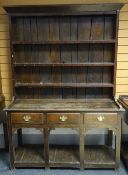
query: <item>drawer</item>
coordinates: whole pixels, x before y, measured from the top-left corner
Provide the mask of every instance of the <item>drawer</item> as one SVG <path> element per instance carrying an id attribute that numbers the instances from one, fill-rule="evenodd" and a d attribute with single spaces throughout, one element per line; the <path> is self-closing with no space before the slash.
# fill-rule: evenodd
<path id="1" fill-rule="evenodd" d="M 15 124 L 20 123 L 22 123 L 27 124 L 25 123 L 34 124 L 41 124 L 45 122 L 45 119 L 42 113 L 12 113 L 11 116 L 11 122 Z"/>
<path id="2" fill-rule="evenodd" d="M 55 124 L 53 123 L 68 124 L 78 124 L 80 121 L 80 114 L 78 113 L 48 113 L 47 115 L 47 119 L 48 123 Z"/>
<path id="3" fill-rule="evenodd" d="M 112 125 L 116 125 L 118 121 L 118 119 L 117 114 L 113 113 L 106 113 L 108 114 L 104 113 L 86 113 L 88 114 L 84 114 L 84 121 L 85 125 L 87 123 L 100 123 L 98 124 L 102 123 Z"/>

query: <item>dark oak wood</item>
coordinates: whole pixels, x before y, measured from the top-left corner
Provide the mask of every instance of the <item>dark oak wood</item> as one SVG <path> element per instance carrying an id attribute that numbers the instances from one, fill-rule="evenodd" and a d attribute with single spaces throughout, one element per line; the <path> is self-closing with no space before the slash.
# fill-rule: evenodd
<path id="1" fill-rule="evenodd" d="M 62 114 L 56 113 L 48 113 L 47 116 L 47 122 L 50 124 L 64 124 L 62 123 L 66 124 L 64 123 L 69 124 L 79 124 L 80 122 L 80 114 L 78 113 L 79 114 L 75 113 L 60 113 Z"/>
<path id="2" fill-rule="evenodd" d="M 17 129 L 17 134 L 18 142 L 18 146 L 22 146 L 23 144 L 22 132 L 22 128 L 18 128 L 20 129 Z"/>
<path id="3" fill-rule="evenodd" d="M 49 152 L 50 156 L 49 159 L 50 163 L 50 167 L 59 167 L 57 166 L 62 167 L 79 168 L 80 167 L 80 163 L 79 159 L 80 161 L 79 154 L 79 147 L 77 146 L 71 145 L 63 146 L 63 147 L 59 145 L 50 145 L 50 149 Z M 70 161 L 70 166 L 69 164 Z M 62 158 L 63 156 L 63 160 Z M 76 167 L 75 166 L 76 164 Z"/>
<path id="4" fill-rule="evenodd" d="M 57 99 L 43 99 L 45 100 L 39 99 L 18 99 L 14 101 L 16 102 L 9 105 L 5 110 L 9 112 L 22 112 L 24 113 L 20 114 L 22 118 L 24 114 L 27 114 L 27 111 L 31 111 L 35 112 L 34 117 L 35 115 L 36 117 L 36 112 L 42 111 L 39 113 L 44 112 L 60 112 L 58 111 L 65 112 L 73 112 L 73 111 L 77 113 L 81 111 L 82 112 L 88 112 L 95 111 L 102 112 L 100 111 L 111 112 L 117 112 L 120 110 L 118 105 L 112 100 L 104 99 L 105 100 L 99 99 L 98 99 L 95 101 L 94 99 L 90 100 L 82 99 L 84 100 L 78 99 L 77 100 L 69 99 L 71 100 L 65 99 L 66 100 L 62 99 L 63 100 Z M 114 117 L 115 119 L 115 115 L 113 113 Z M 17 115 L 17 114 L 18 113 L 14 114 Z M 37 114 L 37 115 L 41 115 L 39 114 Z M 29 114 L 31 114 L 30 112 Z M 75 115 L 77 115 L 76 113 Z M 112 114 L 111 115 L 112 117 Z"/>
<path id="5" fill-rule="evenodd" d="M 113 113 L 109 114 L 111 113 L 108 114 L 104 113 L 99 114 L 101 113 L 95 114 L 97 113 L 92 114 L 94 113 L 90 114 L 92 113 L 88 114 L 85 114 L 84 116 L 84 120 L 85 124 L 88 123 L 93 123 L 93 122 L 97 124 L 98 125 L 99 124 L 100 125 L 103 121 L 103 125 L 117 125 L 118 124 L 117 115 L 118 114 Z M 100 120 L 99 116 L 103 117 L 103 120 Z"/>
<path id="6" fill-rule="evenodd" d="M 119 9 L 124 5 L 120 3 L 110 3 L 112 4 L 106 3 L 105 5 L 103 4 L 91 4 L 73 5 L 54 5 L 36 6 L 37 5 L 31 6 L 10 6 L 4 7 L 6 11 L 12 15 L 21 15 L 21 14 L 26 16 L 27 14 L 31 16 L 31 14 L 33 14 L 37 15 L 41 13 L 43 16 L 43 14 L 50 15 L 51 17 L 51 13 L 53 16 L 53 12 L 55 14 L 69 15 L 73 14 L 74 11 L 75 15 L 78 14 L 83 15 L 83 13 L 87 14 L 89 13 L 90 15 L 94 13 L 99 15 L 99 13 L 104 14 L 115 14 L 117 9 Z"/>
<path id="7" fill-rule="evenodd" d="M 15 148 L 15 160 L 14 164 L 17 163 L 31 164 L 31 163 L 35 164 L 33 163 L 42 163 L 42 168 L 44 165 L 44 159 L 45 161 L 44 157 L 42 149 L 43 151 L 43 149 L 42 145 L 24 145 L 18 148 Z"/>
<path id="8" fill-rule="evenodd" d="M 109 148 L 109 147 L 101 145 L 102 146 L 89 146 L 91 145 L 85 147 L 85 151 L 86 149 L 85 154 L 86 158 L 84 164 L 85 164 L 85 168 L 89 169 L 91 168 L 96 169 L 97 167 L 97 166 L 101 169 L 106 169 L 106 167 L 113 168 L 115 167 L 114 162 L 114 150 Z"/>
<path id="9" fill-rule="evenodd" d="M 12 44 L 17 45 L 32 45 L 30 44 L 34 45 L 32 44 L 37 45 L 37 44 L 40 45 L 54 45 L 58 44 L 56 45 L 60 44 L 64 44 L 62 45 L 67 44 L 74 44 L 72 45 L 77 44 L 90 44 L 88 43 L 95 44 L 107 43 L 109 44 L 114 43 L 117 41 L 115 40 L 87 40 L 83 41 L 85 40 L 79 41 L 81 40 L 75 41 L 72 40 L 71 42 L 68 38 L 67 40 L 63 41 L 65 40 L 60 41 L 62 40 L 58 41 L 54 40 L 55 41 L 43 41 L 35 42 L 29 41 L 31 42 L 27 41 L 13 41 Z"/>
<path id="10" fill-rule="evenodd" d="M 26 122 L 30 124 L 40 124 L 44 123 L 46 119 L 45 118 L 41 112 L 40 114 L 38 113 L 39 114 L 33 113 L 25 113 L 20 115 L 19 113 L 11 113 L 11 122 L 12 124 L 16 124 L 20 123 L 18 124 L 22 123 L 25 124 Z"/>
<path id="11" fill-rule="evenodd" d="M 89 67 L 94 66 L 104 66 L 102 67 L 107 66 L 105 67 L 109 66 L 108 67 L 110 66 L 114 66 L 114 63 L 109 62 L 97 63 L 98 62 L 94 63 L 83 63 L 85 62 L 81 63 L 56 63 L 52 64 L 48 63 L 50 64 L 42 63 L 29 63 L 23 62 L 25 63 L 14 63 L 14 66 L 17 67 L 26 67 L 27 65 L 27 67 L 31 66 L 35 66 L 46 67 L 46 66 L 51 67 L 49 66 L 54 67 L 69 67 L 67 66 L 72 67 L 76 67 L 91 66 Z"/>
<path id="12" fill-rule="evenodd" d="M 120 114 L 123 110 L 114 100 L 115 90 L 117 46 L 118 16 L 118 11 L 122 6 L 122 4 L 95 4 L 91 5 L 61 5 L 39 6 L 20 6 L 4 7 L 10 17 L 11 58 L 12 63 L 13 83 L 13 92 L 14 100 L 5 110 L 7 113 L 8 124 L 10 161 L 11 168 L 20 167 L 44 167 L 46 168 L 55 167 L 80 168 L 82 171 L 85 168 L 119 168 L 120 152 L 120 135 L 121 131 L 120 127 L 121 123 Z M 110 130 L 115 133 L 116 141 L 115 146 L 115 150 L 112 150 L 112 141 L 113 137 L 108 136 L 110 142 L 101 147 L 87 148 L 86 143 L 86 136 L 89 130 L 94 128 L 98 129 L 101 128 Z M 51 131 L 56 128 L 71 128 L 77 131 L 77 135 L 79 139 L 78 145 L 51 145 L 49 139 Z M 23 145 L 22 128 L 35 128 L 41 131 L 42 143 L 39 147 L 34 145 Z M 18 147 L 14 142 L 14 134 L 17 132 L 18 138 Z"/>
<path id="13" fill-rule="evenodd" d="M 42 83 L 44 82 L 36 83 L 18 83 L 18 81 L 15 85 L 15 87 L 27 87 L 25 86 L 30 87 L 28 86 L 33 87 L 68 87 L 66 88 L 71 87 L 82 87 L 80 88 L 85 87 L 113 87 L 114 85 L 110 83 L 78 83 L 80 84 L 76 83 Z"/>

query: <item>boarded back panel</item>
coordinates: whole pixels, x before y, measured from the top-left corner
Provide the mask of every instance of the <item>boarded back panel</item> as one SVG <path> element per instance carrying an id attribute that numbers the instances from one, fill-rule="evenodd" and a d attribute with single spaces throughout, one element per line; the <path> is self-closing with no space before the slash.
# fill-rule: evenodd
<path id="1" fill-rule="evenodd" d="M 120 92 L 121 95 L 125 89 L 124 88 L 125 83 L 127 86 L 128 82 L 128 38 L 128 4 L 126 4 L 122 9 L 120 14 L 119 31 L 118 49 L 117 64 L 117 91 L 116 95 L 119 95 L 118 89 Z M 9 43 L 8 20 L 6 13 L 3 9 L 3 8 L 0 7 L 0 64 L 6 64 L 10 63 L 9 50 Z M 6 89 L 8 89 L 11 87 L 11 83 L 9 79 L 11 78 L 11 75 L 10 66 L 1 65 L 3 66 L 1 74 L 3 83 L 3 87 L 2 88 L 3 90 L 5 86 L 4 94 L 6 99 L 6 104 L 9 104 L 10 102 L 8 96 L 9 93 L 5 93 L 10 91 Z M 16 3 L 18 2 L 14 0 L 12 1 L 6 0 L 2 0 L 3 3 L 7 5 L 18 4 Z M 68 2 L 66 0 L 62 0 L 60 1 L 56 1 L 56 3 L 58 2 L 63 4 L 65 3 L 63 2 L 73 4 L 71 3 L 78 3 L 76 0 Z M 36 2 L 38 3 L 39 2 L 43 4 L 47 4 L 54 3 L 53 1 L 44 2 L 40 1 Z M 98 2 L 96 3 L 101 2 L 101 0 L 95 1 L 96 0 L 93 0 L 89 1 L 89 3 L 94 2 L 92 3 Z M 34 3 L 35 5 L 35 0 L 30 1 L 27 3 L 31 4 Z M 26 4 L 26 1 L 21 1 L 23 2 L 19 2 L 17 3 L 25 4 Z M 109 1 L 106 2 L 117 2 L 117 1 L 112 0 L 114 1 Z M 121 86 L 119 87 L 118 88 L 118 83 Z M 118 2 L 122 2 L 123 1 L 118 1 Z M 81 2 L 79 2 L 79 3 L 83 3 Z M 9 85 L 10 83 L 10 87 Z"/>

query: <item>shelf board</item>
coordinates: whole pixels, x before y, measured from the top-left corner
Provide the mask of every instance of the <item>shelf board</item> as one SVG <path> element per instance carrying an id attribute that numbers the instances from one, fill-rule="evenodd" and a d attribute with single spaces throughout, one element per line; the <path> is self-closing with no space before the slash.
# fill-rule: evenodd
<path id="1" fill-rule="evenodd" d="M 15 83 L 15 87 L 50 87 L 57 88 L 61 87 L 66 88 L 75 88 L 90 87 L 113 87 L 115 86 L 111 83 L 42 83 L 44 82 L 36 83 L 21 83 L 17 82 L 19 83 Z"/>
<path id="2" fill-rule="evenodd" d="M 32 163 L 30 164 L 34 163 L 32 164 L 36 163 L 34 164 L 39 163 L 44 163 L 43 147 L 42 145 L 24 145 L 15 149 L 15 163 L 20 163 L 29 164 Z"/>
<path id="3" fill-rule="evenodd" d="M 50 167 L 58 167 L 56 166 L 65 167 L 71 167 L 78 168 L 80 165 L 79 150 L 79 146 L 71 145 L 50 145 L 49 154 L 49 159 Z"/>
<path id="4" fill-rule="evenodd" d="M 92 66 L 101 66 L 105 67 L 103 66 L 109 67 L 110 66 L 114 66 L 114 63 L 110 62 L 106 62 L 100 63 L 92 62 L 94 63 L 14 63 L 14 66 L 17 67 L 24 67 L 28 66 L 26 67 L 30 66 L 34 66 L 35 68 L 35 66 L 46 67 L 51 67 L 49 66 L 54 67 L 77 67 Z"/>
<path id="5" fill-rule="evenodd" d="M 111 148 L 107 146 L 103 145 L 94 146 L 92 145 L 88 145 L 90 146 L 85 146 L 85 157 L 84 155 L 85 159 L 84 162 L 85 166 L 83 167 L 88 168 L 104 168 L 108 167 L 109 168 L 114 168 L 115 166 L 116 161 L 115 163 L 115 161 L 114 150 Z"/>
<path id="6" fill-rule="evenodd" d="M 15 45 L 28 45 L 32 44 L 33 46 L 33 44 L 38 45 L 44 44 L 43 45 L 47 44 L 45 45 L 50 44 L 89 44 L 89 43 L 93 44 L 97 43 L 97 44 L 99 43 L 100 44 L 104 43 L 103 44 L 109 43 L 108 44 L 116 43 L 116 40 L 115 39 L 111 39 L 109 40 L 76 40 L 72 41 L 74 40 L 70 41 L 72 40 L 66 41 L 68 40 L 64 41 L 60 40 L 52 41 L 48 40 L 50 41 L 12 41 L 12 44 Z"/>

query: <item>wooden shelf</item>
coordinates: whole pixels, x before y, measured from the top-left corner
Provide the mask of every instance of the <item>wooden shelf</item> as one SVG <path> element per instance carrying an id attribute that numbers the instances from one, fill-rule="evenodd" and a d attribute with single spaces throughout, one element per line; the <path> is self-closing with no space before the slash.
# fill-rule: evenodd
<path id="1" fill-rule="evenodd" d="M 43 45 L 47 44 L 45 45 L 50 44 L 90 44 L 88 43 L 93 44 L 107 44 L 107 43 L 109 44 L 116 43 L 116 40 L 115 39 L 112 39 L 108 40 L 71 40 L 67 41 L 66 39 L 66 41 L 58 40 L 54 41 L 56 40 L 52 41 L 12 41 L 12 44 L 15 45 L 29 45 L 31 44 L 34 45 L 32 44 L 37 45 L 42 45 L 43 43 Z"/>
<path id="2" fill-rule="evenodd" d="M 36 163 L 44 163 L 45 158 L 44 160 L 43 150 L 43 146 L 41 145 L 24 145 L 15 149 L 15 163 L 23 163 L 27 165 L 27 164 Z"/>
<path id="3" fill-rule="evenodd" d="M 16 67 L 21 67 L 32 66 L 36 67 L 34 66 L 47 67 L 51 67 L 49 66 L 54 67 L 79 67 L 82 66 L 80 67 L 89 66 L 104 66 L 109 67 L 110 66 L 114 66 L 114 63 L 110 62 L 96 63 L 98 62 L 88 63 L 28 63 L 24 62 L 26 63 L 14 63 L 15 68 Z"/>
<path id="4" fill-rule="evenodd" d="M 51 145 L 49 151 L 49 159 L 50 167 L 58 167 L 56 166 L 63 167 L 70 167 L 79 168 L 80 164 L 79 151 L 79 147 L 74 145 Z"/>
<path id="5" fill-rule="evenodd" d="M 58 87 L 67 88 L 76 88 L 91 87 L 113 87 L 115 86 L 111 83 L 46 83 L 40 82 L 42 83 L 15 83 L 15 87 L 47 87 L 60 88 Z"/>
<path id="6" fill-rule="evenodd" d="M 90 146 L 85 146 L 85 160 L 84 162 L 85 166 L 83 167 L 88 168 L 106 168 L 106 167 L 110 168 L 114 168 L 115 164 L 115 160 L 114 151 L 113 149 L 104 145 L 95 146 L 89 145 Z"/>
<path id="7" fill-rule="evenodd" d="M 39 14 L 39 12 L 33 13 L 28 13 L 28 12 L 24 14 L 22 13 L 20 13 L 12 14 L 13 17 L 18 17 L 16 16 L 22 17 L 26 16 L 31 17 L 36 17 L 34 16 L 38 17 L 37 16 L 41 17 L 39 16 L 44 17 L 50 16 L 48 17 L 52 16 L 56 17 L 57 16 L 63 16 L 61 17 L 66 16 L 84 16 L 82 15 L 86 16 L 91 15 L 97 15 L 95 16 L 100 15 L 100 16 L 107 15 L 114 15 L 117 13 L 115 11 L 109 12 L 111 11 L 104 11 L 106 12 L 101 11 L 101 8 L 100 11 L 95 11 L 97 12 L 93 11 L 95 12 L 89 12 L 91 11 L 85 12 L 85 11 L 78 14 L 79 13 L 65 13 L 67 14 L 63 13 L 58 13 L 60 14 L 53 12 L 55 13 L 48 13 L 50 14 L 46 13 L 46 14 L 40 12 Z"/>

